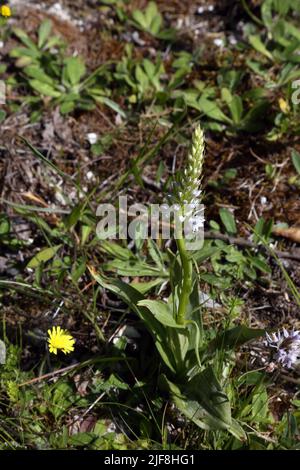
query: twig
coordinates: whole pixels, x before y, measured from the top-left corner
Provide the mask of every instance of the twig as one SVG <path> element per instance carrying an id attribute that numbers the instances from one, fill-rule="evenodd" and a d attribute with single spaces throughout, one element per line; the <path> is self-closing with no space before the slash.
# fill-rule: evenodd
<path id="1" fill-rule="evenodd" d="M 73 369 L 79 366 L 80 364 L 81 363 L 76 363 L 71 365 L 52 372 L 45 374 L 30 380 L 22 383 L 17 386 L 20 387 L 31 384 L 39 382 L 45 379 L 51 378 L 55 376 L 63 373 Z"/>
<path id="2" fill-rule="evenodd" d="M 216 232 L 205 231 L 204 238 L 209 239 L 216 239 L 224 241 L 230 244 L 239 246 L 244 247 L 260 249 L 267 251 L 264 247 L 253 242 L 245 239 L 241 237 L 234 237 Z M 300 262 L 300 253 L 292 253 L 278 250 L 274 250 L 274 252 L 279 258 L 292 259 Z"/>

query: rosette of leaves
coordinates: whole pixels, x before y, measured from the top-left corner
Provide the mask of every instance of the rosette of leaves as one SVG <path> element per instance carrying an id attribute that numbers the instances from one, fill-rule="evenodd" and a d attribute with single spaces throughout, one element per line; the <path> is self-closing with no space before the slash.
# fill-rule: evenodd
<path id="1" fill-rule="evenodd" d="M 132 14 L 132 21 L 135 26 L 139 29 L 148 33 L 160 39 L 170 40 L 174 39 L 176 31 L 172 28 L 168 29 L 163 29 L 164 23 L 163 17 L 158 9 L 157 4 L 151 0 L 143 11 L 138 9 L 134 10 Z"/>
<path id="2" fill-rule="evenodd" d="M 61 113 L 65 114 L 77 109 L 93 109 L 97 102 L 106 104 L 125 118 L 125 114 L 117 104 L 109 98 L 110 91 L 105 87 L 106 81 L 109 76 L 107 66 L 101 66 L 88 75 L 85 64 L 80 57 L 69 57 L 65 58 L 63 52 L 64 46 L 60 38 L 51 35 L 51 22 L 47 20 L 42 23 L 39 29 L 36 43 L 24 32 L 18 29 L 14 31 L 16 35 L 25 47 L 14 48 L 11 52 L 11 56 L 16 58 L 16 66 L 22 69 L 22 77 L 26 82 L 29 88 L 34 92 L 34 96 L 27 97 L 26 101 L 30 103 L 36 103 L 42 100 L 59 106 Z"/>

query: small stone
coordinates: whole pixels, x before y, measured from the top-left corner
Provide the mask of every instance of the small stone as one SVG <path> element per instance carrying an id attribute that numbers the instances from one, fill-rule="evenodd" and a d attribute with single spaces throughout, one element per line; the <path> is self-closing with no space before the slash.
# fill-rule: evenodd
<path id="1" fill-rule="evenodd" d="M 98 135 L 95 133 L 88 133 L 87 135 L 87 139 L 91 145 L 97 144 L 96 143 L 98 139 Z"/>

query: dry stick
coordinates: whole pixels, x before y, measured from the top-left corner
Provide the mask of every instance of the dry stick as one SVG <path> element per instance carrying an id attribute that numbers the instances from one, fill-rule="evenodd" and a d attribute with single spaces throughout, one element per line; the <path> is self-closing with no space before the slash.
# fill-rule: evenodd
<path id="1" fill-rule="evenodd" d="M 77 363 L 60 369 L 43 375 L 38 377 L 22 383 L 17 386 L 20 387 L 38 382 L 45 379 L 51 378 L 55 376 L 64 373 L 77 367 L 82 363 Z"/>
<path id="2" fill-rule="evenodd" d="M 264 249 L 264 247 L 241 237 L 234 237 L 215 232 L 205 231 L 204 236 L 205 239 L 216 239 L 224 241 L 234 245 L 251 248 Z M 280 251 L 278 250 L 274 250 L 274 253 L 280 258 L 292 259 L 295 260 L 300 261 L 300 253 L 298 254 Z"/>

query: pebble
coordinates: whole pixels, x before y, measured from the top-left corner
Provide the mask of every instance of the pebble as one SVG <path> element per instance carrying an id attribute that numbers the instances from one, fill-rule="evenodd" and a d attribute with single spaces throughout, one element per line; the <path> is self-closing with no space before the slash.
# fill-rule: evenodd
<path id="1" fill-rule="evenodd" d="M 98 135 L 95 133 L 88 133 L 87 135 L 87 139 L 91 145 L 97 144 L 96 143 L 98 139 Z"/>

